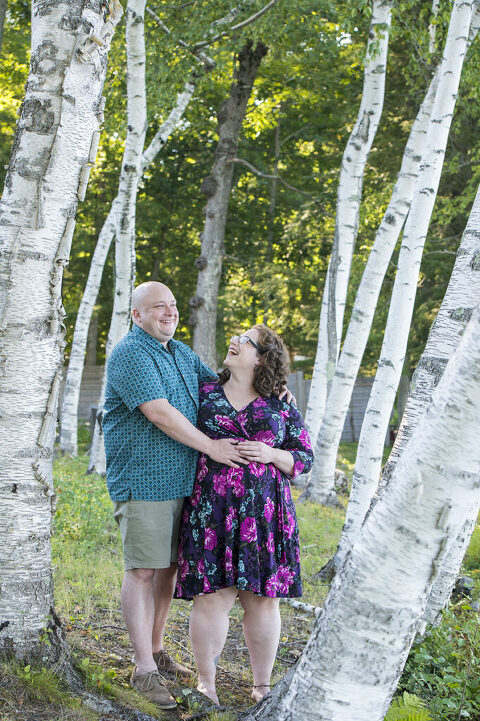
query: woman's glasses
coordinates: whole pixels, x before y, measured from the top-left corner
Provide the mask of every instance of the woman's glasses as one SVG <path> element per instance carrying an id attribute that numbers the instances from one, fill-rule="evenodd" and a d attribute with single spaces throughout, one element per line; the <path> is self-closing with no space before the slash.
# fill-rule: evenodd
<path id="1" fill-rule="evenodd" d="M 233 343 L 237 343 L 241 345 L 245 344 L 245 343 L 249 342 L 258 350 L 256 351 L 262 352 L 262 351 L 257 343 L 252 340 L 249 336 L 245 335 L 233 335 L 230 339 L 230 344 Z"/>

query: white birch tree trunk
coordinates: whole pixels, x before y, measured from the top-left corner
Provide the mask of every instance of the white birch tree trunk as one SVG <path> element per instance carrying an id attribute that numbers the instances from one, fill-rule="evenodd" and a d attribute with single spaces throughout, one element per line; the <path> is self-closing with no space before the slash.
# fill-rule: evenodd
<path id="1" fill-rule="evenodd" d="M 131 301 L 135 276 L 135 234 L 136 194 L 142 170 L 142 156 L 147 126 L 146 84 L 145 79 L 145 44 L 144 19 L 146 0 L 128 0 L 126 15 L 127 81 L 127 133 L 119 183 L 118 198 L 115 215 L 115 291 L 112 317 L 106 347 L 106 362 L 112 349 L 128 331 L 130 323 Z M 88 472 L 105 473 L 105 455 L 101 425 L 97 416 L 90 452 Z M 99 407 L 103 407 L 107 374 L 104 372 Z"/>
<path id="2" fill-rule="evenodd" d="M 115 236 L 116 208 L 119 202 L 118 194 L 113 202 L 107 217 L 100 232 L 91 263 L 85 290 L 77 314 L 71 351 L 62 403 L 61 420 L 60 447 L 63 452 L 76 456 L 78 451 L 77 438 L 78 421 L 77 416 L 81 381 L 84 367 L 88 330 L 95 304 L 98 296 L 104 267 L 111 243 Z M 141 171 L 142 176 L 166 143 L 170 136 L 178 127 L 195 91 L 196 78 L 193 73 L 191 78 L 186 82 L 182 92 L 177 96 L 176 104 L 158 130 L 142 156 Z"/>
<path id="3" fill-rule="evenodd" d="M 412 379 L 409 396 L 395 443 L 382 475 L 380 494 L 386 492 L 398 460 L 404 452 L 418 422 L 443 374 L 445 366 L 456 350 L 475 307 L 480 304 L 480 191 L 479 187 L 457 255 L 457 258 L 445 296 L 436 319 L 431 328 L 427 342 Z M 432 590 L 424 616 L 421 633 L 427 624 L 436 622 L 442 609 L 447 605 L 476 521 L 476 511 L 472 507 L 472 514 L 466 521 L 464 529 L 452 543 Z M 480 14 L 476 14 L 475 22 L 480 23 Z"/>
<path id="4" fill-rule="evenodd" d="M 351 543 L 355 543 L 355 536 L 364 518 L 379 481 L 385 437 L 404 361 L 423 249 L 439 183 L 464 58 L 466 53 L 474 3 L 470 1 L 456 0 L 452 12 L 440 73 L 440 79 L 427 135 L 426 149 L 410 210 L 405 226 L 396 275 L 379 364 L 367 407 L 361 431 L 352 485 L 351 506 L 347 528 Z"/>
<path id="5" fill-rule="evenodd" d="M 419 169 L 429 121 L 438 82 L 438 71 L 432 79 L 423 102 L 415 119 L 405 149 L 399 174 L 389 203 L 377 232 L 356 296 L 354 306 L 340 356 L 332 379 L 318 440 L 326 451 L 325 456 L 318 456 L 309 478 L 305 497 L 309 498 L 311 490 L 316 502 L 333 503 L 337 500 L 333 486 L 318 491 L 318 475 L 325 469 L 335 469 L 337 453 L 355 382 L 371 328 L 380 291 L 389 262 L 409 210 Z"/>
<path id="6" fill-rule="evenodd" d="M 279 721 L 382 721 L 396 687 L 427 599 L 451 540 L 459 534 L 475 506 L 478 512 L 480 480 L 480 445 L 478 441 L 478 429 L 480 425 L 480 308 L 477 308 L 455 356 L 451 359 L 426 411 L 396 468 L 394 481 L 369 515 L 356 545 L 335 578 L 324 607 L 292 678 L 290 685 L 273 718 Z M 253 717 L 263 719 L 261 711 Z"/>
<path id="7" fill-rule="evenodd" d="M 480 197 L 478 192 L 458 252 L 457 258 L 447 290 L 436 320 L 431 329 L 424 353 L 420 359 L 411 385 L 407 404 L 402 419 L 401 426 L 391 453 L 382 475 L 382 484 L 386 483 L 392 474 L 395 463 L 405 448 L 409 437 L 431 397 L 431 393 L 441 377 L 445 366 L 456 347 L 474 306 L 480 301 L 480 292 L 474 258 L 480 249 L 476 234 L 477 230 L 480 226 Z M 343 533 L 334 560 L 335 568 L 339 569 L 349 550 L 355 542 L 377 486 L 377 477 L 359 475 L 356 465 Z M 477 9 L 471 24 L 469 42 L 473 42 L 480 28 L 480 14 Z"/>
<path id="8" fill-rule="evenodd" d="M 336 222 L 334 240 L 335 253 L 331 253 L 337 260 L 334 274 L 335 278 L 332 289 L 332 266 L 330 261 L 322 300 L 317 351 L 306 413 L 306 424 L 314 445 L 318 436 L 326 403 L 328 382 L 333 376 L 335 361 L 328 355 L 329 342 L 328 324 L 332 327 L 332 317 L 337 338 L 329 340 L 336 348 L 337 356 L 342 336 L 343 321 L 352 256 L 358 229 L 358 223 L 365 166 L 380 120 L 383 108 L 392 0 L 374 0 L 365 60 L 362 99 L 354 128 L 346 146 L 342 159 L 337 197 Z M 336 300 L 334 309 L 329 302 L 329 297 L 334 295 Z"/>
<path id="9" fill-rule="evenodd" d="M 205 223 L 202 235 L 201 254 L 195 263 L 198 270 L 196 293 L 189 301 L 191 310 L 190 323 L 194 326 L 193 339 L 193 349 L 208 366 L 217 368 L 216 347 L 216 327 L 218 294 L 223 258 L 223 247 L 229 200 L 233 175 L 233 159 L 235 158 L 246 108 L 261 61 L 268 49 L 260 41 L 254 50 L 249 40 L 238 55 L 238 68 L 235 72 L 235 81 L 231 88 L 229 97 L 218 110 L 219 139 L 211 174 L 203 181 L 201 189 L 208 199 L 205 210 Z"/>
<path id="10" fill-rule="evenodd" d="M 103 104 L 102 92 L 109 44 L 122 10 L 120 3 L 112 2 L 107 12 L 102 2 L 39 0 L 32 3 L 32 54 L 29 74 L 0 207 L 0 286 L 3 294 L 0 309 L 0 502 L 3 510 L 0 525 L 0 653 L 14 654 L 18 659 L 56 657 L 63 646 L 53 604 L 50 539 L 54 493 L 52 475 L 52 455 L 58 394 L 61 379 L 63 349 L 61 285 L 64 266 L 68 261 L 78 201 L 83 199 L 90 169 L 95 161 Z M 50 648 L 40 639 L 48 627 L 52 630 Z"/>

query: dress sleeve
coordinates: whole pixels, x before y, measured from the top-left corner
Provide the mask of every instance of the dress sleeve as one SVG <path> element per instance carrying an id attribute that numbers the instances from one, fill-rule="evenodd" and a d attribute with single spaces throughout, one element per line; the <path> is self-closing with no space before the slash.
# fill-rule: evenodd
<path id="1" fill-rule="evenodd" d="M 285 419 L 286 429 L 286 434 L 282 449 L 290 451 L 294 459 L 294 471 L 290 478 L 295 478 L 302 473 L 307 473 L 310 469 L 313 463 L 314 457 L 310 438 L 301 415 L 297 408 L 292 404 L 285 404 L 289 410 L 288 415 Z"/>
<path id="2" fill-rule="evenodd" d="M 141 404 L 153 400 L 168 397 L 158 368 L 150 354 L 141 348 L 133 347 L 120 349 L 122 351 L 113 351 L 108 362 L 107 374 L 108 380 L 122 399 L 131 412 Z"/>

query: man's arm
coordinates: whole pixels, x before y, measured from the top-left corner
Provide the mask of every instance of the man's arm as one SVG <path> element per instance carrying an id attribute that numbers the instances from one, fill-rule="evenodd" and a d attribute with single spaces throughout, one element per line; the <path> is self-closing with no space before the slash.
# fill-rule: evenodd
<path id="1" fill-rule="evenodd" d="M 241 455 L 234 439 L 211 439 L 199 430 L 179 411 L 174 407 L 170 405 L 167 399 L 157 399 L 140 404 L 137 408 L 155 425 L 166 434 L 175 440 L 207 455 L 215 461 L 238 469 L 239 464 L 245 463 L 245 459 Z"/>

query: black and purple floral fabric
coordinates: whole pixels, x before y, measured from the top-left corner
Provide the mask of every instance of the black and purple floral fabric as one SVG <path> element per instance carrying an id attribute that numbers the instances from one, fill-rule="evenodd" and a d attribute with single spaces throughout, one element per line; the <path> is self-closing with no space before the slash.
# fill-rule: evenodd
<path id="1" fill-rule="evenodd" d="M 180 532 L 176 597 L 187 599 L 234 585 L 240 589 L 271 597 L 294 597 L 302 595 L 300 572 L 298 526 L 288 478 L 274 466 L 251 462 L 237 469 L 221 465 L 203 454 L 199 457 L 193 494 L 185 503 Z M 201 385 L 198 427 L 211 438 L 231 438 L 260 441 L 290 451 L 294 459 L 294 477 L 309 470 L 313 461 L 311 443 L 300 414 L 295 407 L 273 397 L 259 397 L 238 412 L 227 400 L 221 384 L 212 382 Z"/>

